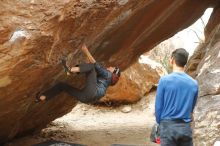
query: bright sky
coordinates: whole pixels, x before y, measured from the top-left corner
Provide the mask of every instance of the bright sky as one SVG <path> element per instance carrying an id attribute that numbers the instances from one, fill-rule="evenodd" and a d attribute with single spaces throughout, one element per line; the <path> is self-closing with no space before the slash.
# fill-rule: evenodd
<path id="1" fill-rule="evenodd" d="M 208 21 L 213 10 L 213 8 L 208 8 L 205 12 L 203 16 L 200 18 L 203 18 L 196 21 L 196 22 L 189 27 L 183 30 L 175 35 L 171 38 L 173 45 L 174 43 L 175 48 L 181 48 L 179 47 L 185 48 L 192 56 L 192 54 L 198 45 L 199 40 L 197 36 L 198 34 L 199 38 L 204 40 L 204 28 Z M 203 19 L 203 23 L 202 21 Z"/>

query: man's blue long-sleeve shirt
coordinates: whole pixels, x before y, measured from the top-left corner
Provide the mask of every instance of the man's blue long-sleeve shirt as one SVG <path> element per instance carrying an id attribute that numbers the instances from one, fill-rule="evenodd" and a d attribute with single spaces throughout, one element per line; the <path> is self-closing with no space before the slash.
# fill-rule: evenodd
<path id="1" fill-rule="evenodd" d="M 182 72 L 174 72 L 170 74 L 163 77 L 161 77 L 157 90 L 156 97 L 155 110 L 155 114 L 157 123 L 160 123 L 161 120 L 166 119 L 173 120 L 177 119 L 181 119 L 185 121 L 186 122 L 190 122 L 191 120 L 191 113 L 192 113 L 196 103 L 198 94 L 198 83 L 188 75 L 186 73 Z"/>

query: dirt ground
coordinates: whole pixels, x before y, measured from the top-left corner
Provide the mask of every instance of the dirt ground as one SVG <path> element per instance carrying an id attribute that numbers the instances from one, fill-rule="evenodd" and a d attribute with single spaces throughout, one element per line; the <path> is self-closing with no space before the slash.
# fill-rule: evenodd
<path id="1" fill-rule="evenodd" d="M 123 144 L 141 146 L 158 146 L 158 145 L 151 143 L 149 139 L 150 130 L 154 123 L 154 117 L 153 113 L 154 109 L 154 93 L 144 98 L 136 104 L 132 105 L 126 105 L 120 106 L 116 108 L 109 107 L 109 108 L 97 106 L 92 106 L 84 104 L 79 103 L 70 113 L 56 120 L 49 124 L 47 128 L 42 130 L 41 134 L 32 136 L 30 136 L 15 140 L 5 145 L 6 146 L 30 146 L 39 142 L 44 141 L 50 139 L 73 143 L 84 144 L 88 146 L 109 146 L 113 144 Z"/>

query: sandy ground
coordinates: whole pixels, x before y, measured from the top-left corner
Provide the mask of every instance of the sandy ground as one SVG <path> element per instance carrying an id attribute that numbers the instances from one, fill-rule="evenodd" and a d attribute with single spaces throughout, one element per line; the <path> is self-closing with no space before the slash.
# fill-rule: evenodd
<path id="1" fill-rule="evenodd" d="M 136 104 L 132 105 L 124 105 L 116 108 L 108 107 L 110 108 L 96 107 L 92 106 L 83 104 L 79 104 L 68 114 L 52 122 L 46 129 L 42 130 L 40 135 L 31 136 L 16 140 L 15 140 L 5 145 L 8 146 L 30 146 L 40 141 L 44 141 L 47 139 L 52 139 L 66 142 L 84 144 L 90 146 L 109 146 L 112 144 L 124 144 L 142 146 L 159 146 L 154 144 L 149 141 L 149 136 L 151 128 L 155 121 L 154 120 L 153 112 L 154 110 L 153 106 L 154 106 L 153 102 L 154 94 L 152 94 L 144 98 Z M 148 102 L 151 104 L 145 104 Z"/>

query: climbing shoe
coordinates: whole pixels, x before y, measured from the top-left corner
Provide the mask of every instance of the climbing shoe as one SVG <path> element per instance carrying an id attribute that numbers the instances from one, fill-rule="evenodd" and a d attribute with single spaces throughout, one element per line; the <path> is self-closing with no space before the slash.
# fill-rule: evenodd
<path id="1" fill-rule="evenodd" d="M 61 62 L 65 72 L 66 72 L 67 75 L 69 75 L 73 74 L 69 68 L 68 68 L 66 64 L 66 60 L 64 59 L 62 59 Z"/>
<path id="2" fill-rule="evenodd" d="M 37 102 L 41 102 L 40 97 L 41 96 L 40 92 L 37 92 L 36 97 L 35 95 L 35 100 L 36 104 Z"/>

